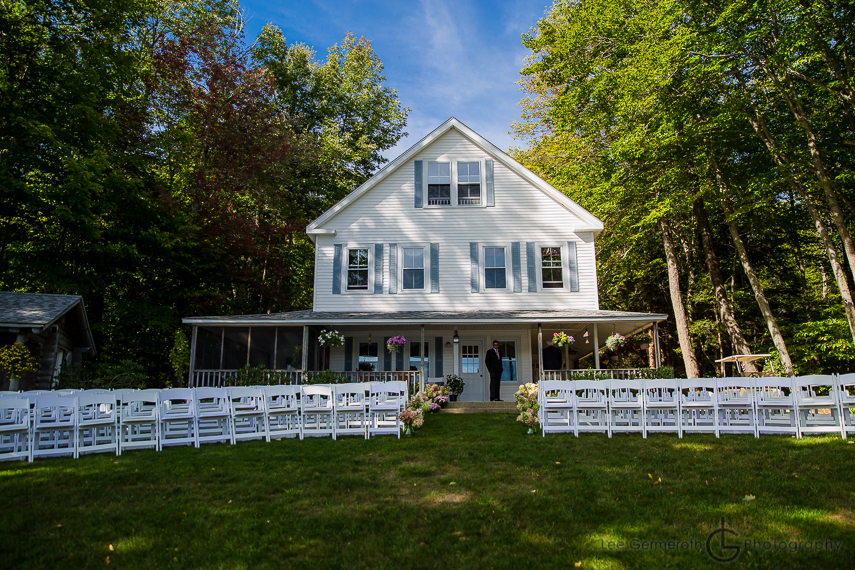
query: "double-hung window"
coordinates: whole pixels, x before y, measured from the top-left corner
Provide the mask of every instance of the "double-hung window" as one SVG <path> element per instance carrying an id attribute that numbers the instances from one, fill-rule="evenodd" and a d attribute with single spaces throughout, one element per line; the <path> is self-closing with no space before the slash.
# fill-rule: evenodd
<path id="1" fill-rule="evenodd" d="M 541 247 L 541 281 L 543 289 L 553 289 L 564 288 L 562 255 L 561 257 L 561 247 Z"/>
<path id="2" fill-rule="evenodd" d="M 447 162 L 428 162 L 428 205 L 451 205 L 451 163 Z"/>
<path id="3" fill-rule="evenodd" d="M 368 290 L 369 278 L 369 252 L 368 248 L 355 248 L 353 249 L 348 249 L 347 282 L 347 290 L 351 291 Z"/>
<path id="4" fill-rule="evenodd" d="M 378 347 L 379 343 L 375 342 L 360 342 L 358 346 L 358 371 L 374 371 L 378 370 L 379 359 L 378 354 Z"/>
<path id="5" fill-rule="evenodd" d="M 409 363 L 409 371 L 418 371 L 421 367 L 421 358 L 420 343 L 416 342 L 409 343 L 410 350 Z M 429 343 L 425 342 L 423 346 L 425 356 L 424 360 L 425 370 L 425 378 L 430 378 L 429 365 Z"/>
<path id="6" fill-rule="evenodd" d="M 458 205 L 481 205 L 480 165 L 480 162 L 457 162 L 457 179 Z"/>
<path id="7" fill-rule="evenodd" d="M 402 281 L 404 290 L 423 290 L 425 287 L 425 272 L 424 253 L 425 251 L 423 247 L 402 247 L 403 259 L 403 272 Z"/>
<path id="8" fill-rule="evenodd" d="M 506 256 L 504 247 L 485 247 L 484 252 L 485 284 L 485 289 L 506 289 Z"/>

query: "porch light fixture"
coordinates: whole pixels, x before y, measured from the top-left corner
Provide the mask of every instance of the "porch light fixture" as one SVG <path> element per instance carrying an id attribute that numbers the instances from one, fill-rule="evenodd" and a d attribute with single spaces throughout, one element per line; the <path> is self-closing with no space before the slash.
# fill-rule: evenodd
<path id="1" fill-rule="evenodd" d="M 586 328 L 583 336 L 585 339 L 585 344 L 590 344 L 590 342 L 588 339 L 588 330 L 586 326 Z"/>
<path id="2" fill-rule="evenodd" d="M 453 342 L 456 344 L 458 344 L 460 339 L 459 338 L 458 332 L 456 329 L 454 332 L 453 338 Z"/>

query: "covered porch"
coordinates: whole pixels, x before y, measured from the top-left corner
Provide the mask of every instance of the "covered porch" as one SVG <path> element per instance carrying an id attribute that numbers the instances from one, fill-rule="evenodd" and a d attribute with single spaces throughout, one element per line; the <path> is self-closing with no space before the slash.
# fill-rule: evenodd
<path id="1" fill-rule="evenodd" d="M 191 361 L 188 382 L 189 386 L 218 386 L 231 384 L 241 368 L 256 367 L 255 374 L 265 375 L 265 383 L 303 383 L 319 372 L 329 370 L 352 381 L 405 379 L 414 385 L 443 382 L 447 373 L 463 377 L 466 384 L 460 401 L 486 401 L 489 394 L 489 376 L 483 366 L 483 356 L 494 340 L 499 341 L 503 360 L 501 399 L 510 401 L 519 384 L 547 378 L 567 378 L 589 368 L 602 375 L 618 378 L 630 376 L 639 368 L 639 361 L 652 368 L 661 365 L 657 324 L 668 317 L 663 314 L 605 311 L 558 310 L 554 311 L 387 312 L 325 312 L 303 311 L 275 314 L 189 317 L 183 322 L 192 326 Z M 636 366 L 624 367 L 607 359 L 603 352 L 606 337 L 615 333 L 628 337 L 643 331 L 649 333 L 653 339 L 646 354 L 632 359 Z M 560 367 L 544 369 L 542 354 L 556 332 L 563 332 L 573 337 L 575 341 L 561 347 Z M 341 346 L 321 347 L 317 336 L 324 330 L 335 330 L 345 338 Z M 402 350 L 391 354 L 386 348 L 387 339 L 401 335 L 409 341 Z"/>

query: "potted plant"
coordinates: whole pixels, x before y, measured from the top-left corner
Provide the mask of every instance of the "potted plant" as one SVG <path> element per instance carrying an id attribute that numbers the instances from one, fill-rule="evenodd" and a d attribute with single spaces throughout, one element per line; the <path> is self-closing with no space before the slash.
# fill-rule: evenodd
<path id="1" fill-rule="evenodd" d="M 35 371 L 38 364 L 36 359 L 29 350 L 22 343 L 16 343 L 0 348 L 0 368 L 4 369 L 9 375 L 9 391 L 18 391 L 19 374 Z"/>
<path id="2" fill-rule="evenodd" d="M 396 353 L 407 344 L 407 340 L 402 335 L 398 335 L 390 338 L 386 343 L 387 349 L 390 353 Z"/>
<path id="3" fill-rule="evenodd" d="M 411 437 L 414 429 L 416 429 L 422 426 L 424 422 L 422 410 L 409 408 L 397 414 L 397 418 L 401 421 L 404 426 L 404 436 Z"/>
<path id="4" fill-rule="evenodd" d="M 634 336 L 633 338 L 634 342 L 638 344 L 640 350 L 647 350 L 652 339 L 650 335 L 646 333 L 642 333 Z"/>
<path id="5" fill-rule="evenodd" d="M 626 338 L 618 333 L 616 333 L 606 338 L 606 345 L 609 350 L 616 352 L 626 344 Z"/>
<path id="6" fill-rule="evenodd" d="M 335 330 L 330 331 L 326 330 L 322 330 L 318 338 L 319 344 L 322 347 L 337 347 L 343 345 L 344 341 L 344 337 Z"/>
<path id="7" fill-rule="evenodd" d="M 451 401 L 457 401 L 457 397 L 462 394 L 465 386 L 465 382 L 461 377 L 454 374 L 448 374 L 445 379 L 445 383 L 450 392 L 449 397 Z"/>

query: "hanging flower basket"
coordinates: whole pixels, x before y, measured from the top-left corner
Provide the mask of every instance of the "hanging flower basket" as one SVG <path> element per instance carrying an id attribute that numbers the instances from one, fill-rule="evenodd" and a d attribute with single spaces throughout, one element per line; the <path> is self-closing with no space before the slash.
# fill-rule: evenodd
<path id="1" fill-rule="evenodd" d="M 344 337 L 335 330 L 331 331 L 323 330 L 318 337 L 319 345 L 322 347 L 336 347 L 341 346 L 344 342 Z"/>
<path id="2" fill-rule="evenodd" d="M 615 333 L 606 339 L 606 345 L 608 349 L 616 353 L 618 350 L 626 345 L 626 338 L 619 334 Z"/>
<path id="3" fill-rule="evenodd" d="M 568 335 L 563 331 L 554 333 L 553 338 L 553 344 L 558 347 L 561 347 L 567 344 L 575 342 L 575 339 L 571 336 Z"/>
<path id="4" fill-rule="evenodd" d="M 401 335 L 390 338 L 387 342 L 387 350 L 391 353 L 396 353 L 407 344 L 407 340 Z"/>

